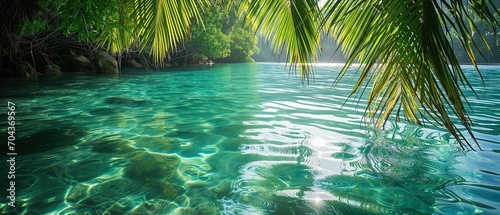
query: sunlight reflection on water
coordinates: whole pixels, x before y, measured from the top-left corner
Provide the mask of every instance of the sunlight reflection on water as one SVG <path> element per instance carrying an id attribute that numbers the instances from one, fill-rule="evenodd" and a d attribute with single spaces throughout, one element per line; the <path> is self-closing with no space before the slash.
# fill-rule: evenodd
<path id="1" fill-rule="evenodd" d="M 12 100 L 21 105 L 18 112 L 19 140 L 18 206 L 13 212 L 20 214 L 58 213 L 63 214 L 100 214 L 107 213 L 126 214 L 415 214 L 495 214 L 500 208 L 500 173 L 495 162 L 500 158 L 500 120 L 500 89 L 494 84 L 500 77 L 500 67 L 485 67 L 485 88 L 476 100 L 468 90 L 469 100 L 475 111 L 470 114 L 476 125 L 474 131 L 484 151 L 463 152 L 448 132 L 434 127 L 424 128 L 409 124 L 388 122 L 381 132 L 362 122 L 364 99 L 359 103 L 345 102 L 352 86 L 352 77 L 348 77 L 335 88 L 330 87 L 341 65 L 318 65 L 314 81 L 308 86 L 302 86 L 299 77 L 287 76 L 284 64 L 235 64 L 167 72 L 125 71 L 119 78 L 79 74 L 50 79 L 40 79 L 37 86 L 18 80 L 2 80 L 1 102 Z M 481 82 L 475 75 L 470 79 L 474 87 Z M 0 205 L 1 213 L 10 209 Z M 2 188 L 8 182 L 2 179 Z"/>

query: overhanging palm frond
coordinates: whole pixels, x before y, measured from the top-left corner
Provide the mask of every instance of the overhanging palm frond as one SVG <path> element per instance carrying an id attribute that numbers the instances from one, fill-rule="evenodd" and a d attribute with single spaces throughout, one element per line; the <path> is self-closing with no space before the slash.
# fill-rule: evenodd
<path id="1" fill-rule="evenodd" d="M 164 61 L 169 51 L 175 49 L 179 43 L 183 42 L 186 37 L 188 36 L 192 21 L 196 20 L 201 22 L 200 13 L 198 8 L 202 8 L 209 2 L 205 0 L 135 0 L 133 16 L 138 19 L 136 23 L 138 27 L 137 34 L 141 35 L 142 50 L 151 43 L 151 53 L 155 62 L 160 63 Z"/>
<path id="2" fill-rule="evenodd" d="M 135 27 L 133 22 L 131 22 L 131 13 L 133 5 L 131 0 L 120 0 L 117 1 L 120 6 L 116 12 L 115 17 L 108 17 L 111 18 L 116 18 L 113 20 L 108 20 L 109 25 L 104 28 L 101 34 L 98 39 L 100 45 L 107 48 L 111 53 L 116 54 L 120 54 L 124 51 L 128 51 L 132 45 L 137 39 L 137 35 L 133 36 L 132 31 Z"/>
<path id="3" fill-rule="evenodd" d="M 129 8 L 126 11 L 120 10 L 117 16 L 117 20 L 122 24 L 110 27 L 109 32 L 104 32 L 101 43 L 106 45 L 111 51 L 116 52 L 127 51 L 133 43 L 138 43 L 142 52 L 148 46 L 155 63 L 163 63 L 169 51 L 173 50 L 188 36 L 193 21 L 197 21 L 201 22 L 200 11 L 198 8 L 202 8 L 208 5 L 208 0 L 123 0 L 119 2 L 121 7 Z"/>
<path id="4" fill-rule="evenodd" d="M 472 122 L 466 111 L 464 103 L 468 104 L 460 87 L 463 85 L 471 87 L 461 68 L 449 42 L 445 36 L 452 31 L 460 33 L 460 42 L 469 55 L 475 65 L 475 59 L 472 51 L 475 43 L 471 42 L 472 36 L 472 29 L 466 27 L 472 14 L 480 17 L 491 27 L 498 26 L 487 5 L 477 6 L 472 10 L 465 10 L 464 1 L 410 0 L 396 0 L 376 1 L 354 0 L 329 0 L 323 8 L 322 13 L 325 17 L 323 24 L 330 33 L 341 43 L 343 52 L 348 55 L 348 60 L 337 79 L 341 79 L 356 60 L 360 63 L 358 68 L 360 75 L 351 95 L 359 91 L 370 90 L 368 103 L 366 111 L 368 117 L 374 119 L 376 127 L 380 128 L 387 120 L 392 113 L 396 112 L 398 119 L 402 110 L 407 119 L 418 124 L 428 121 L 436 122 L 440 125 L 445 126 L 457 140 L 463 148 L 474 149 L 453 122 L 452 116 L 456 116 L 460 122 L 474 139 L 471 129 Z"/>
<path id="5" fill-rule="evenodd" d="M 315 0 L 249 0 L 241 2 L 240 11 L 247 16 L 246 21 L 254 31 L 258 31 L 266 40 L 271 41 L 271 45 L 275 52 L 285 51 L 288 63 L 293 66 L 298 66 L 302 80 L 308 80 L 311 74 L 311 68 L 309 63 L 316 60 L 319 43 L 319 8 Z"/>

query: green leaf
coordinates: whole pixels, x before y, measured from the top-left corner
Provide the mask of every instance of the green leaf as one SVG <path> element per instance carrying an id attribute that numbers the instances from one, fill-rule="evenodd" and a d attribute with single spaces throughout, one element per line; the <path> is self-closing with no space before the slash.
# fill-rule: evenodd
<path id="1" fill-rule="evenodd" d="M 475 16 L 479 17 L 491 27 L 497 27 L 498 23 L 491 14 L 489 8 L 495 5 L 477 4 L 472 6 L 473 10 L 466 10 L 465 1 L 410 0 L 376 1 L 352 0 L 329 0 L 322 9 L 324 28 L 333 35 L 342 46 L 343 52 L 347 54 L 348 60 L 337 79 L 340 80 L 354 63 L 359 62 L 358 70 L 360 75 L 351 96 L 360 91 L 369 90 L 369 98 L 366 112 L 374 121 L 375 127 L 380 128 L 395 111 L 398 118 L 402 111 L 407 120 L 420 124 L 431 119 L 435 123 L 447 128 L 463 148 L 474 149 L 456 126 L 452 116 L 456 117 L 475 141 L 471 128 L 472 122 L 466 111 L 467 102 L 460 86 L 472 88 L 465 75 L 446 36 L 452 30 L 458 33 L 460 43 L 467 52 L 474 66 L 476 61 L 472 49 L 479 49 L 471 34 L 478 27 L 470 22 L 470 17 Z M 455 13 L 447 14 L 443 8 Z M 481 36 L 481 41 L 486 42 Z"/>
<path id="2" fill-rule="evenodd" d="M 287 62 L 294 68 L 298 67 L 303 81 L 312 78 L 312 69 L 309 63 L 315 62 L 318 54 L 318 48 L 320 39 L 319 22 L 320 11 L 316 1 L 308 0 L 250 0 L 241 2 L 240 12 L 246 15 L 246 21 L 251 28 L 256 32 L 258 31 L 265 39 L 271 42 L 271 45 L 276 53 L 284 51 L 287 55 Z"/>

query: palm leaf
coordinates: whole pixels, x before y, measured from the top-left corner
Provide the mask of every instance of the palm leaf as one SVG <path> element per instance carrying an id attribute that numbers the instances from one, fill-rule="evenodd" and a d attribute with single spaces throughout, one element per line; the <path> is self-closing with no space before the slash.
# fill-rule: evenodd
<path id="1" fill-rule="evenodd" d="M 108 17 L 112 19 L 108 21 L 109 25 L 105 27 L 103 31 L 100 35 L 98 39 L 98 43 L 102 46 L 107 48 L 111 53 L 120 55 L 124 51 L 129 51 L 129 50 L 137 39 L 138 39 L 138 35 L 134 36 L 131 31 L 135 28 L 132 21 L 131 15 L 132 7 L 133 5 L 130 0 L 119 0 L 120 7 L 118 9 L 117 14 L 113 17 Z"/>
<path id="2" fill-rule="evenodd" d="M 120 2 L 120 7 L 128 9 L 122 10 L 117 14 L 117 25 L 111 27 L 101 35 L 101 43 L 108 47 L 110 51 L 118 53 L 124 51 L 128 51 L 132 44 L 136 43 L 142 51 L 148 48 L 153 58 L 155 63 L 160 64 L 164 62 L 169 52 L 176 49 L 177 46 L 183 42 L 185 38 L 189 36 L 190 28 L 194 20 L 201 23 L 200 12 L 199 8 L 203 8 L 208 4 L 208 0 L 124 0 Z"/>
<path id="3" fill-rule="evenodd" d="M 128 51 L 133 43 L 135 41 L 130 32 L 125 28 L 113 27 L 115 28 L 106 29 L 99 39 L 99 42 L 102 43 L 101 45 L 106 47 L 111 53 L 119 55 L 120 54 L 124 51 Z"/>
<path id="4" fill-rule="evenodd" d="M 308 80 L 312 74 L 309 63 L 315 61 L 317 56 L 319 44 L 319 8 L 315 0 L 247 0 L 240 3 L 240 12 L 247 17 L 246 21 L 253 30 L 260 33 L 266 40 L 271 42 L 272 47 L 276 53 L 284 51 L 287 56 L 287 62 L 294 67 L 298 66 L 302 80 Z"/>
<path id="5" fill-rule="evenodd" d="M 373 119 L 376 127 L 380 129 L 395 110 L 398 118 L 402 111 L 406 119 L 419 124 L 428 121 L 436 123 L 447 128 L 463 148 L 474 149 L 454 123 L 455 116 L 475 141 L 471 128 L 472 122 L 468 115 L 464 104 L 468 104 L 460 86 L 466 86 L 472 88 L 460 66 L 446 35 L 453 32 L 460 35 L 460 42 L 475 65 L 474 49 L 478 49 L 477 42 L 472 41 L 472 31 L 478 28 L 472 24 L 471 16 L 479 16 L 491 27 L 499 26 L 486 4 L 474 4 L 471 10 L 467 10 L 464 1 L 410 0 L 375 1 L 353 0 L 329 0 L 322 9 L 324 27 L 342 44 L 342 51 L 347 54 L 348 60 L 338 77 L 337 81 L 341 79 L 352 65 L 358 60 L 360 74 L 351 95 L 359 91 L 369 90 L 368 102 L 366 113 L 369 118 Z"/>
<path id="6" fill-rule="evenodd" d="M 198 8 L 202 8 L 207 4 L 208 0 L 135 0 L 133 16 L 137 18 L 136 23 L 138 27 L 136 31 L 141 37 L 142 50 L 150 44 L 151 46 L 151 54 L 153 57 L 155 63 L 160 63 L 164 61 L 169 51 L 176 49 L 177 45 L 183 42 L 185 38 L 189 35 L 189 31 L 193 21 L 196 20 L 201 22 L 200 13 Z"/>

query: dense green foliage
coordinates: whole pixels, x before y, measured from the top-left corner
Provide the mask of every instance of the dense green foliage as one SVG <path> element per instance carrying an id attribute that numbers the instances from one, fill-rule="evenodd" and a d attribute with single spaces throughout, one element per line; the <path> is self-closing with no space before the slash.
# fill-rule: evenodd
<path id="1" fill-rule="evenodd" d="M 75 45 L 75 42 L 78 37 L 81 41 L 95 40 L 97 32 L 104 23 L 104 19 L 99 14 L 103 12 L 98 9 L 111 7 L 111 1 L 96 2 L 96 4 L 87 4 L 87 1 L 75 1 L 53 0 L 39 1 L 15 0 L 13 1 L 4 1 L 0 2 L 0 20 L 2 20 L 0 31 L 0 48 L 1 46 L 0 58 L 1 66 L 9 63 L 29 59 L 34 62 L 44 58 L 49 59 L 52 54 L 59 53 L 65 49 L 73 48 L 77 50 L 82 45 Z M 60 40 L 65 37 L 69 38 L 65 40 Z M 92 17 L 89 16 L 92 10 Z M 104 11 L 109 11 L 109 9 L 105 9 Z"/>
<path id="2" fill-rule="evenodd" d="M 82 41 L 88 40 L 93 41 L 98 37 L 99 33 L 103 31 L 108 25 L 113 24 L 109 19 L 115 15 L 118 11 L 114 5 L 118 4 L 119 0 L 100 1 L 74 0 L 47 0 L 30 2 L 17 0 L 11 2 L 18 9 L 13 18 L 19 18 L 18 22 L 12 22 L 15 26 L 16 33 L 21 36 L 37 34 L 46 30 L 59 31 L 68 36 L 72 35 Z M 13 13 L 10 11 L 2 10 L 3 13 Z"/>
<path id="3" fill-rule="evenodd" d="M 10 3 L 2 2 L 0 13 L 2 20 L 2 62 L 11 59 L 15 61 L 28 60 L 41 64 L 50 62 L 62 54 L 69 54 L 69 50 L 81 52 L 90 52 L 99 47 L 106 47 L 110 52 L 119 56 L 131 53 L 145 52 L 151 54 L 155 63 L 160 64 L 171 60 L 195 62 L 199 60 L 218 60 L 226 62 L 245 62 L 256 50 L 256 38 L 253 33 L 244 28 L 237 11 L 237 7 L 226 7 L 221 3 L 207 0 L 189 1 L 122 0 L 97 1 L 87 0 L 43 0 L 37 1 L 15 0 Z M 36 60 L 31 59 L 33 53 Z"/>
<path id="4" fill-rule="evenodd" d="M 249 61 L 252 54 L 258 50 L 256 45 L 257 41 L 256 36 L 249 29 L 245 29 L 243 24 L 237 13 L 236 7 L 226 7 L 222 4 L 216 2 L 212 2 L 212 6 L 200 14 L 204 23 L 198 23 L 193 26 L 191 32 L 191 36 L 183 45 L 184 49 L 176 55 L 187 56 L 192 61 L 208 61 L 206 60 L 225 62 L 245 62 Z"/>
<path id="5" fill-rule="evenodd" d="M 257 38 L 252 31 L 243 27 L 242 25 L 238 25 L 233 27 L 233 28 L 229 35 L 231 39 L 231 55 L 222 61 L 229 62 L 253 62 L 253 59 L 249 57 L 254 54 L 259 52 L 257 45 Z"/>

